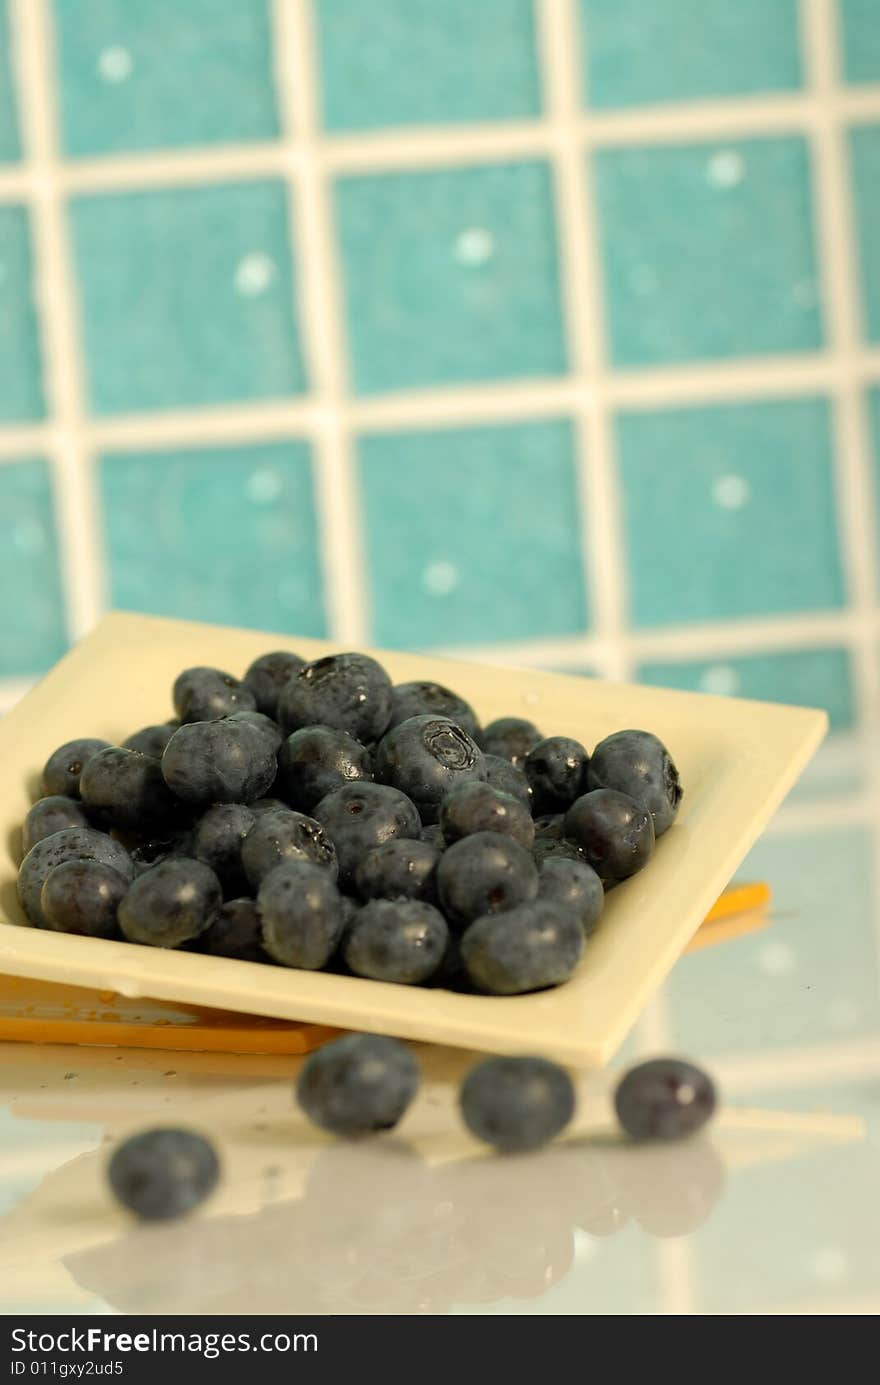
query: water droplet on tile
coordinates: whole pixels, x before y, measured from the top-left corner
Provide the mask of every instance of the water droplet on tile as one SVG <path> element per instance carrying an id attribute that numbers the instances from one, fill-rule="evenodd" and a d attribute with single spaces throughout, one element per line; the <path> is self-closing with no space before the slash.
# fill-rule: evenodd
<path id="1" fill-rule="evenodd" d="M 699 680 L 700 691 L 713 694 L 731 696 L 736 694 L 740 686 L 739 675 L 735 669 L 727 665 L 712 665 L 704 671 Z"/>
<path id="2" fill-rule="evenodd" d="M 751 489 L 748 481 L 743 477 L 734 473 L 730 473 L 717 478 L 713 485 L 712 493 L 715 504 L 722 508 L 733 510 L 741 509 L 747 505 L 751 498 Z"/>
<path id="3" fill-rule="evenodd" d="M 429 564 L 424 570 L 422 577 L 422 582 L 426 591 L 435 596 L 444 596 L 449 594 L 459 585 L 460 577 L 457 568 L 450 562 L 443 560 L 438 560 Z"/>
<path id="4" fill-rule="evenodd" d="M 791 290 L 792 301 L 799 307 L 806 309 L 814 307 L 818 300 L 818 287 L 815 281 L 811 279 L 804 279 L 795 283 Z"/>
<path id="5" fill-rule="evenodd" d="M 283 479 L 278 472 L 269 468 L 264 468 L 253 472 L 246 482 L 247 497 L 256 504 L 269 504 L 280 496 L 283 490 Z"/>
<path id="6" fill-rule="evenodd" d="M 798 964 L 796 951 L 789 945 L 779 942 L 771 942 L 758 948 L 756 956 L 757 964 L 760 971 L 769 976 L 781 976 L 788 975 L 795 971 Z"/>
<path id="7" fill-rule="evenodd" d="M 235 288 L 237 293 L 245 297 L 257 297 L 265 292 L 275 276 L 276 266 L 269 256 L 261 252 L 252 252 L 242 257 L 235 269 Z"/>
<path id="8" fill-rule="evenodd" d="M 130 52 L 124 46 L 112 45 L 102 50 L 98 57 L 97 70 L 101 79 L 110 84 L 119 84 L 128 80 L 133 69 L 133 60 Z"/>
<path id="9" fill-rule="evenodd" d="M 483 227 L 470 227 L 461 231 L 455 240 L 454 249 L 454 258 L 461 264 L 467 267 L 478 267 L 488 262 L 495 254 L 495 240 L 491 232 Z"/>
<path id="10" fill-rule="evenodd" d="M 736 186 L 742 182 L 746 174 L 746 164 L 742 156 L 736 150 L 720 150 L 711 156 L 708 162 L 706 172 L 707 180 L 712 186 L 720 188 L 730 188 Z"/>

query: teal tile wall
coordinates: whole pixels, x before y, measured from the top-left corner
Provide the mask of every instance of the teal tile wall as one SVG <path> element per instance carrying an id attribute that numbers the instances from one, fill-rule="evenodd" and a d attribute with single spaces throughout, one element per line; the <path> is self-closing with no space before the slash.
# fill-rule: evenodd
<path id="1" fill-rule="evenodd" d="M 541 104 L 532 0 L 445 0 L 382 0 L 381 7 L 358 0 L 321 0 L 316 7 L 324 123 L 328 130 L 354 130 L 411 125 L 503 120 L 537 115 Z"/>
<path id="2" fill-rule="evenodd" d="M 843 733 L 865 715 L 870 611 L 853 621 L 846 574 L 865 571 L 871 554 L 850 552 L 865 536 L 848 530 L 853 477 L 873 469 L 870 497 L 880 523 L 877 339 L 880 332 L 880 44 L 874 0 L 834 0 L 841 98 L 828 113 L 840 127 L 857 253 L 857 303 L 833 303 L 842 276 L 828 273 L 824 165 L 816 164 L 810 33 L 797 0 L 574 0 L 560 7 L 541 0 L 302 0 L 286 27 L 270 0 L 36 0 L 51 43 L 29 52 L 42 23 L 13 32 L 7 0 L 0 3 L 0 482 L 39 476 L 45 550 L 6 544 L 1 574 L 10 591 L 29 589 L 37 564 L 46 609 L 0 639 L 0 709 L 9 703 L 3 680 L 33 676 L 98 615 L 104 603 L 396 645 L 453 646 L 537 663 L 824 704 Z M 874 426 L 872 459 L 840 451 L 838 387 L 855 378 Z M 72 525 L 96 515 L 91 577 L 71 582 Z M 861 332 L 843 369 L 831 323 L 853 318 Z"/>
<path id="3" fill-rule="evenodd" d="M 394 647 L 451 645 L 584 632 L 587 627 L 571 427 L 565 420 L 492 427 L 374 435 L 360 439 L 359 478 L 363 505 L 373 633 L 376 642 Z"/>
<path id="4" fill-rule="evenodd" d="M 120 608 L 264 629 L 291 630 L 316 637 L 326 635 L 310 450 L 301 440 L 229 448 L 107 455 L 100 459 L 100 490 L 106 539 L 111 603 Z"/>
<path id="5" fill-rule="evenodd" d="M 37 674 L 59 658 L 66 646 L 65 618 L 58 563 L 58 539 L 49 469 L 44 459 L 15 459 L 0 465 L 0 605 L 0 677 Z"/>
<path id="6" fill-rule="evenodd" d="M 579 0 L 585 36 L 584 69 L 589 105 L 608 108 L 725 97 L 796 89 L 802 82 L 802 68 L 798 38 L 798 0 L 678 0 Z"/>

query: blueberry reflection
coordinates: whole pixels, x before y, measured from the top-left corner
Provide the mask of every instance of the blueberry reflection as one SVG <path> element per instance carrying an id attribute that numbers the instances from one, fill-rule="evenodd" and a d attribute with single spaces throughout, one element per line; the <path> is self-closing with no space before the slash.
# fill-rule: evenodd
<path id="1" fill-rule="evenodd" d="M 268 1206 L 257 1214 L 198 1218 L 163 1227 L 134 1227 L 112 1243 L 68 1256 L 64 1263 L 80 1285 L 122 1312 L 385 1314 L 446 1314 L 455 1306 L 488 1305 L 500 1299 L 537 1300 L 571 1271 L 577 1229 L 596 1237 L 612 1236 L 631 1223 L 653 1238 L 688 1235 L 706 1220 L 723 1191 L 724 1168 L 713 1146 L 699 1139 L 668 1147 L 636 1147 L 570 1142 L 536 1156 L 486 1157 L 433 1165 L 403 1143 L 390 1140 L 324 1146 L 313 1156 L 300 1198 Z"/>

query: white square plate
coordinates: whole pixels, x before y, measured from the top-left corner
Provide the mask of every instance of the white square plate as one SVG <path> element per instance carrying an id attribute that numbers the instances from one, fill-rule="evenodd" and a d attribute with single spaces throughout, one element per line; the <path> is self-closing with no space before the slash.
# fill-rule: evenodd
<path id="1" fill-rule="evenodd" d="M 305 1020 L 500 1053 L 536 1052 L 577 1067 L 599 1065 L 612 1055 L 819 744 L 828 723 L 824 712 L 453 661 L 422 655 L 375 651 L 395 681 L 425 678 L 449 685 L 469 699 L 484 722 L 508 713 L 534 718 L 545 734 L 565 734 L 592 745 L 613 731 L 631 727 L 653 730 L 666 743 L 678 765 L 685 792 L 681 812 L 645 870 L 613 891 L 576 975 L 560 988 L 518 997 L 473 996 L 65 935 L 26 927 L 14 893 L 21 827 L 43 763 L 54 748 L 74 736 L 98 736 L 113 741 L 171 714 L 170 695 L 174 676 L 187 665 L 214 665 L 240 675 L 257 654 L 285 646 L 313 658 L 339 649 L 330 643 L 131 615 L 111 614 L 52 670 L 0 724 L 0 972 L 279 1018 Z"/>

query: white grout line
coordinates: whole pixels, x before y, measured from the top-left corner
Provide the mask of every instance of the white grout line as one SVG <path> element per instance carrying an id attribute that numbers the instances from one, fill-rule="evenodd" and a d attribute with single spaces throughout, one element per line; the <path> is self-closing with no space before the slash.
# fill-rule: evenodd
<path id="1" fill-rule="evenodd" d="M 273 0 L 274 57 L 295 202 L 292 227 L 298 268 L 300 305 L 315 403 L 316 493 L 329 633 L 334 640 L 355 645 L 366 642 L 366 624 L 351 439 L 345 412 L 345 345 L 328 182 L 321 161 L 314 39 L 310 0 Z"/>
<path id="2" fill-rule="evenodd" d="M 570 124 L 573 137 L 601 146 L 640 145 L 651 143 L 757 136 L 808 129 L 821 112 L 812 92 L 803 92 L 582 113 L 578 107 L 571 109 Z M 334 173 L 472 163 L 552 154 L 553 138 L 547 121 L 541 120 L 423 127 L 348 134 L 324 134 L 321 138 L 322 163 Z M 292 164 L 299 164 L 305 152 L 276 141 L 258 142 L 110 155 L 63 161 L 56 170 L 60 189 L 71 194 L 217 180 L 286 177 Z M 841 91 L 836 101 L 842 119 L 853 122 L 880 121 L 880 83 Z M 26 166 L 0 168 L 0 200 L 27 198 L 32 176 Z"/>
<path id="3" fill-rule="evenodd" d="M 52 37 L 47 0 L 14 0 L 12 25 L 22 96 L 22 120 L 31 186 L 29 202 L 32 218 L 48 406 L 55 428 L 50 452 L 69 634 L 74 640 L 89 631 L 98 617 L 102 603 L 99 561 L 100 546 L 90 474 L 91 462 L 83 430 L 83 385 L 81 379 L 73 285 L 63 206 L 59 195 L 52 64 Z"/>

